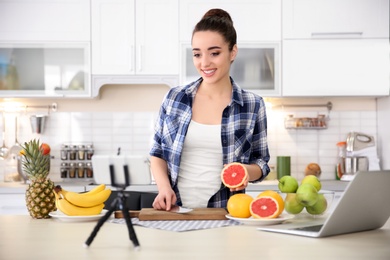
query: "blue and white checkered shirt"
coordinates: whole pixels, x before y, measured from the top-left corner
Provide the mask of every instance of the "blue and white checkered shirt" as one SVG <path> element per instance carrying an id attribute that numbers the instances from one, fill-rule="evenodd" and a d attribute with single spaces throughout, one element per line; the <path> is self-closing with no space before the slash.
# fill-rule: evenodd
<path id="1" fill-rule="evenodd" d="M 253 182 L 259 182 L 266 177 L 270 170 L 267 164 L 270 158 L 267 141 L 267 121 L 265 104 L 263 99 L 259 96 L 241 89 L 231 78 L 233 90 L 231 103 L 223 110 L 221 126 L 221 138 L 223 153 L 223 161 L 221 165 L 233 162 L 239 162 L 245 164 L 258 164 L 261 168 L 263 173 L 263 177 Z M 183 87 L 171 88 L 165 97 L 159 113 L 159 117 L 155 127 L 155 133 L 150 155 L 163 159 L 167 162 L 169 178 L 172 186 L 177 196 L 177 204 L 181 206 L 180 194 L 177 188 L 178 175 L 180 174 L 180 162 L 184 141 L 192 116 L 192 104 L 198 88 L 203 79 L 201 78 L 196 81 Z M 228 199 L 233 193 L 221 183 L 221 189 L 209 199 L 208 207 L 221 207 L 226 208 Z"/>

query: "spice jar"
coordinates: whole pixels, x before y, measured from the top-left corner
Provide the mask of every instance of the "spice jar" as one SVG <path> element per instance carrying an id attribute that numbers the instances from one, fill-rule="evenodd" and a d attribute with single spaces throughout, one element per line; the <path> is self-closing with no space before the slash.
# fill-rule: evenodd
<path id="1" fill-rule="evenodd" d="M 91 160 L 92 157 L 94 153 L 93 147 L 92 143 L 91 145 L 87 145 L 86 152 L 86 154 L 87 160 Z"/>
<path id="2" fill-rule="evenodd" d="M 70 163 L 69 166 L 69 178 L 75 178 L 76 176 L 76 164 L 74 163 Z"/>
<path id="3" fill-rule="evenodd" d="M 85 146 L 83 145 L 79 145 L 78 148 L 78 159 L 81 160 L 85 160 Z"/>
<path id="4" fill-rule="evenodd" d="M 69 170 L 68 165 L 68 163 L 61 163 L 60 174 L 62 179 L 63 178 L 67 178 Z"/>
<path id="5" fill-rule="evenodd" d="M 93 171 L 92 164 L 93 163 L 90 162 L 86 163 L 86 177 L 89 178 L 93 178 Z"/>
<path id="6" fill-rule="evenodd" d="M 67 160 L 68 158 L 69 146 L 67 145 L 62 145 L 61 150 L 61 160 Z"/>
<path id="7" fill-rule="evenodd" d="M 75 145 L 73 145 L 69 152 L 69 159 L 72 160 L 76 160 L 77 150 L 77 146 Z"/>
<path id="8" fill-rule="evenodd" d="M 84 165 L 86 164 L 82 163 L 78 163 L 77 174 L 78 178 L 84 178 L 85 174 L 84 169 Z"/>

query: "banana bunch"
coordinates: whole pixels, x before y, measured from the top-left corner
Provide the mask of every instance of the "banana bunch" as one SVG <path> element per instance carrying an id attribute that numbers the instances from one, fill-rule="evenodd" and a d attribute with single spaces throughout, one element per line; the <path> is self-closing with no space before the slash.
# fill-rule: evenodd
<path id="1" fill-rule="evenodd" d="M 106 185 L 102 184 L 87 192 L 83 193 L 78 193 L 70 191 L 65 190 L 58 185 L 54 188 L 54 192 L 56 199 L 56 206 L 60 211 L 69 216 L 87 216 L 100 214 L 104 207 L 104 203 L 109 197 L 111 193 L 111 189 L 106 189 Z"/>

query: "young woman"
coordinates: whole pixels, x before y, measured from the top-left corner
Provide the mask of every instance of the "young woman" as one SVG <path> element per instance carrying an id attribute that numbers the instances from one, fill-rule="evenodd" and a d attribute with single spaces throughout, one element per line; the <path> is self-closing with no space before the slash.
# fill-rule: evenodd
<path id="1" fill-rule="evenodd" d="M 265 178 L 269 172 L 268 162 L 269 158 L 267 139 L 267 121 L 264 101 L 261 97 L 240 88 L 230 76 L 230 67 L 237 54 L 236 34 L 231 17 L 226 11 L 219 9 L 210 9 L 197 24 L 193 32 L 192 39 L 193 63 L 201 77 L 196 81 L 185 86 L 171 89 L 167 94 L 161 107 L 156 125 L 153 145 L 150 152 L 151 158 L 151 170 L 158 188 L 158 194 L 153 203 L 153 208 L 161 210 L 170 210 L 172 205 L 176 205 L 193 208 L 212 207 L 226 207 L 229 197 L 235 193 L 244 191 L 249 182 L 257 182 Z M 241 187 L 230 190 L 222 184 L 220 175 L 224 165 L 233 162 L 238 162 L 244 164 L 250 176 Z"/>

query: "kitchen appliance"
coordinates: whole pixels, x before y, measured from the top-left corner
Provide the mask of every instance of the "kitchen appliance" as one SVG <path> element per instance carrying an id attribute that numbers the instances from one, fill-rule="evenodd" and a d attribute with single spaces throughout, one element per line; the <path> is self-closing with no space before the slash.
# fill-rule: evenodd
<path id="1" fill-rule="evenodd" d="M 343 159 L 344 165 L 344 173 L 340 180 L 346 180 L 348 181 L 354 178 L 355 174 L 359 171 L 373 171 L 380 170 L 379 159 L 377 153 L 377 149 L 374 137 L 363 133 L 357 132 L 351 132 L 347 134 L 346 145 L 346 155 Z"/>

